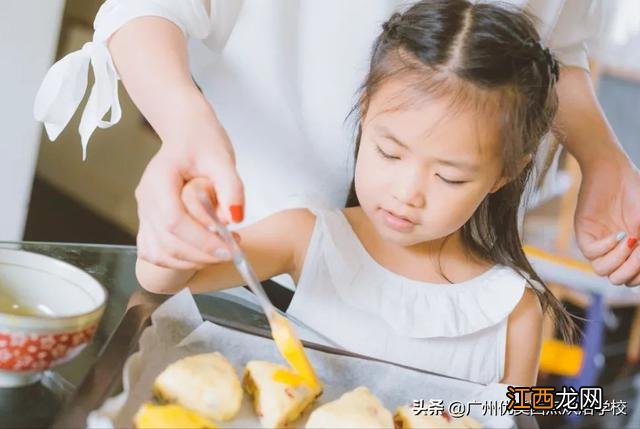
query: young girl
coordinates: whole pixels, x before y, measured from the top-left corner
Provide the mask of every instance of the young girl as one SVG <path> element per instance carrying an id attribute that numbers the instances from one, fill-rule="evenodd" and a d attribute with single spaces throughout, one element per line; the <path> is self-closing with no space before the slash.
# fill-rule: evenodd
<path id="1" fill-rule="evenodd" d="M 403 14 L 392 15 L 374 45 L 369 72 L 354 110 L 358 118 L 355 173 L 347 208 L 340 210 L 296 209 L 280 212 L 240 230 L 241 244 L 261 280 L 288 272 L 298 285 L 288 313 L 341 346 L 354 352 L 483 383 L 535 384 L 540 350 L 543 312 L 549 309 L 563 333 L 569 333 L 570 318 L 531 268 L 523 252 L 517 229 L 517 213 L 539 142 L 550 129 L 557 107 L 554 85 L 558 77 L 558 64 L 543 46 L 530 20 L 522 13 L 487 4 L 472 4 L 465 0 L 433 0 L 417 2 Z M 138 259 L 137 276 L 142 286 L 155 293 L 173 293 L 187 286 L 195 294 L 239 285 L 243 282 L 230 261 L 193 270 L 170 270 Z M 183 200 L 191 215 L 206 226 L 213 224 L 201 202 L 203 194 L 216 203 L 211 187 L 205 179 L 194 179 L 183 189 Z"/>

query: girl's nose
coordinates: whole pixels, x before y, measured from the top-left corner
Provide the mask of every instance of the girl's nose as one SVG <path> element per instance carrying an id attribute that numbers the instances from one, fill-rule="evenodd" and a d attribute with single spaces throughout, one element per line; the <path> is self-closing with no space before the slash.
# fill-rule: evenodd
<path id="1" fill-rule="evenodd" d="M 402 194 L 398 198 L 402 203 L 410 206 L 416 208 L 424 208 L 426 204 L 425 203 L 425 199 L 423 193 L 414 192 L 410 192 L 412 193 L 407 192 Z"/>
<path id="2" fill-rule="evenodd" d="M 395 198 L 402 203 L 417 208 L 424 208 L 426 205 L 425 190 L 426 178 L 418 172 L 411 172 L 407 171 L 405 177 L 398 177 L 399 182 L 397 185 Z"/>

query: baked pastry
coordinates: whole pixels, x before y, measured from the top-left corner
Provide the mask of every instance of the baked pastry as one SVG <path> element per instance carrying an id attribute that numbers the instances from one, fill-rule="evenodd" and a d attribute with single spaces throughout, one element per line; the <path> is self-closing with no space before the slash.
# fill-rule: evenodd
<path id="1" fill-rule="evenodd" d="M 197 412 L 207 418 L 218 421 L 226 421 L 235 417 L 240 408 L 243 394 L 239 378 L 230 362 L 221 353 L 215 352 L 190 356 L 181 359 L 168 366 L 156 379 L 153 386 L 154 394 L 163 401 L 178 404 L 184 407 Z"/>
<path id="2" fill-rule="evenodd" d="M 416 415 L 408 406 L 401 406 L 396 411 L 394 417 L 395 427 L 398 429 L 427 429 L 458 428 L 481 429 L 482 425 L 470 416 L 452 417 L 446 412 L 439 415 L 428 415 L 420 414 Z"/>
<path id="3" fill-rule="evenodd" d="M 291 374 L 289 368 L 274 363 L 263 361 L 249 361 L 246 366 L 243 378 L 243 387 L 252 398 L 254 409 L 260 420 L 262 426 L 266 428 L 278 428 L 285 427 L 299 418 L 303 412 L 322 392 L 321 387 L 314 388 L 302 383 L 290 383 L 279 380 L 278 375 L 283 375 Z"/>
<path id="4" fill-rule="evenodd" d="M 344 394 L 338 399 L 323 405 L 312 412 L 307 423 L 306 428 L 328 429 L 333 428 L 394 428 L 394 423 L 391 413 L 386 409 L 380 400 L 376 397 L 365 387 L 359 387 L 354 390 Z"/>
<path id="5" fill-rule="evenodd" d="M 137 429 L 173 429 L 175 428 L 196 429 L 200 428 L 205 429 L 216 429 L 217 427 L 214 423 L 194 412 L 176 404 L 157 405 L 150 403 L 145 403 L 140 408 L 134 417 L 134 427 Z"/>

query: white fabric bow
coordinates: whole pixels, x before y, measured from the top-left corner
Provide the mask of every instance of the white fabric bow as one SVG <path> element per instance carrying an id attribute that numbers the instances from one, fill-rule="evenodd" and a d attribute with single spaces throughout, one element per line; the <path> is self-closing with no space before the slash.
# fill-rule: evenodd
<path id="1" fill-rule="evenodd" d="M 47 73 L 37 93 L 34 106 L 34 117 L 39 121 L 43 122 L 50 140 L 55 140 L 68 123 L 81 102 L 87 87 L 88 64 L 91 63 L 94 73 L 95 81 L 83 113 L 79 127 L 84 161 L 89 138 L 96 128 L 107 128 L 117 123 L 121 117 L 121 109 L 118 98 L 117 73 L 106 45 L 99 42 L 87 42 L 81 50 L 70 53 L 53 65 Z M 105 121 L 101 118 L 111 109 L 110 120 Z"/>

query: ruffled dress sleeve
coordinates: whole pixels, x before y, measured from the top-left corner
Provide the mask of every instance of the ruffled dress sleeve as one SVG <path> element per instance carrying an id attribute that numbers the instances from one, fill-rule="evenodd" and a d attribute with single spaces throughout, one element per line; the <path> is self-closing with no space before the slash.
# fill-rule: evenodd
<path id="1" fill-rule="evenodd" d="M 149 16 L 161 17 L 172 22 L 182 30 L 186 37 L 201 39 L 212 49 L 222 49 L 230 33 L 232 21 L 229 17 L 237 16 L 237 11 L 229 7 L 229 1 L 193 0 L 108 0 L 101 6 L 94 23 L 95 32 L 92 41 L 85 43 L 82 49 L 68 54 L 53 65 L 46 74 L 36 96 L 34 107 L 34 118 L 43 123 L 50 140 L 55 140 L 66 126 L 82 101 L 87 87 L 87 77 L 90 65 L 94 75 L 94 82 L 80 121 L 79 129 L 84 160 L 89 139 L 96 128 L 107 128 L 117 123 L 121 117 L 121 109 L 118 98 L 118 83 L 119 77 L 107 46 L 107 42 L 111 35 L 128 22 L 138 17 Z M 109 120 L 102 119 L 110 111 Z"/>

